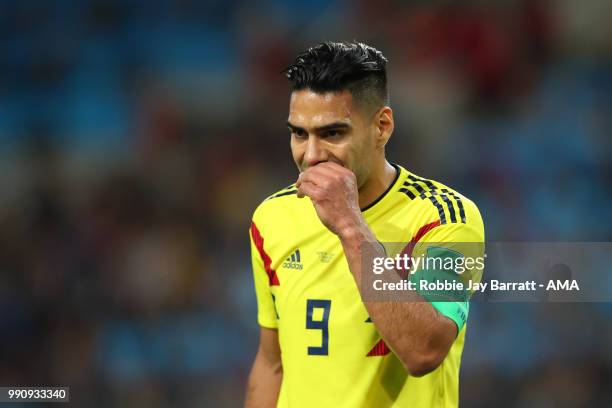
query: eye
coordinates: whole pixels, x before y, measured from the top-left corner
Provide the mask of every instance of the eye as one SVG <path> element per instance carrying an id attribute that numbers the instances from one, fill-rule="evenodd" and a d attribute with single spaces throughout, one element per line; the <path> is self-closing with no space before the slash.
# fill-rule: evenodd
<path id="1" fill-rule="evenodd" d="M 302 129 L 290 129 L 291 135 L 293 137 L 297 139 L 304 139 L 307 137 L 307 133 Z"/>
<path id="2" fill-rule="evenodd" d="M 342 136 L 343 134 L 341 131 L 337 130 L 330 130 L 325 132 L 324 132 L 323 136 L 326 138 L 338 138 Z"/>

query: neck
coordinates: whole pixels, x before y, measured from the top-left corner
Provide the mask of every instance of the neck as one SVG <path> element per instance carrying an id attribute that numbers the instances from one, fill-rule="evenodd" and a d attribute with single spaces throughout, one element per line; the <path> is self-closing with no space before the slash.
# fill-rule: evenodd
<path id="1" fill-rule="evenodd" d="M 390 186 L 396 176 L 396 169 L 384 159 L 380 165 L 375 168 L 370 177 L 359 190 L 359 208 L 365 208 L 380 197 Z"/>

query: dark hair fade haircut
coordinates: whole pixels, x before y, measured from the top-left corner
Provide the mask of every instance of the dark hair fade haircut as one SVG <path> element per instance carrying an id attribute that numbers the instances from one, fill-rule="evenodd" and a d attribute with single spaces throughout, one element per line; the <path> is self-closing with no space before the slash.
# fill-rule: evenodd
<path id="1" fill-rule="evenodd" d="M 379 108 L 390 103 L 387 85 L 386 58 L 380 51 L 368 45 L 357 42 L 324 42 L 311 47 L 297 56 L 295 62 L 283 71 L 286 75 L 290 82 L 292 91 L 307 89 L 320 93 L 350 91 L 355 100 L 372 110 Z"/>

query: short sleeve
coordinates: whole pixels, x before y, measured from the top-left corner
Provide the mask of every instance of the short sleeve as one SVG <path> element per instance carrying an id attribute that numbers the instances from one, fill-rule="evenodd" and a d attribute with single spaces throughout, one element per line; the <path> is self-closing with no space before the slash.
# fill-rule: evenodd
<path id="1" fill-rule="evenodd" d="M 257 316 L 258 324 L 263 327 L 273 329 L 278 327 L 277 317 L 274 301 L 274 297 L 271 290 L 271 286 L 269 271 L 269 258 L 264 249 L 264 240 L 254 222 L 252 222 L 250 230 L 251 260 L 258 311 Z"/>
<path id="2" fill-rule="evenodd" d="M 470 282 L 481 282 L 484 265 L 484 232 L 480 221 L 477 225 L 461 223 L 445 224 L 433 228 L 416 243 L 412 252 L 413 262 L 420 260 L 409 278 L 420 288 L 419 282 L 424 281 L 433 285 L 441 282 L 446 285 L 442 290 L 440 285 L 434 290 L 416 290 L 424 299 L 430 302 L 436 310 L 456 323 L 459 333 L 465 325 L 469 314 Z"/>

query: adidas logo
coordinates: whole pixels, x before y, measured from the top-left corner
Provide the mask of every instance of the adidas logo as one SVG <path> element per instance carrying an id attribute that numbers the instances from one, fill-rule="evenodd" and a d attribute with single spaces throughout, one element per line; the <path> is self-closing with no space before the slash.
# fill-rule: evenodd
<path id="1" fill-rule="evenodd" d="M 301 259 L 300 250 L 296 249 L 286 260 L 282 265 L 284 268 L 291 269 L 302 270 L 303 268 L 303 264 L 301 263 Z"/>

